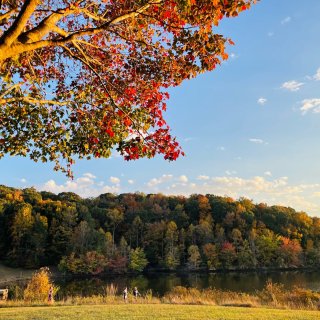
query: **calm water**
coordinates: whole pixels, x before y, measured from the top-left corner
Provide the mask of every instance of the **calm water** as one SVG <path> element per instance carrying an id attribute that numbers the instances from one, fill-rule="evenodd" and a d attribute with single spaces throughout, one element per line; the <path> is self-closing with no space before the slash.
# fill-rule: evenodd
<path id="1" fill-rule="evenodd" d="M 63 296 L 78 295 L 89 296 L 95 294 L 101 294 L 105 293 L 105 289 L 108 285 L 113 284 L 118 288 L 118 293 L 122 292 L 124 287 L 132 288 L 136 285 L 142 294 L 151 289 L 154 295 L 160 296 L 169 291 L 176 286 L 194 287 L 200 289 L 213 287 L 218 289 L 245 292 L 252 292 L 262 289 L 265 285 L 266 281 L 269 279 L 277 283 L 282 283 L 287 289 L 297 286 L 320 292 L 320 272 L 291 271 L 281 272 L 257 273 L 253 272 L 247 273 L 229 273 L 223 274 L 219 273 L 205 274 L 194 273 L 186 274 L 176 274 L 156 273 L 144 275 L 132 276 L 117 276 L 111 277 L 69 280 L 56 280 L 55 283 L 60 286 L 59 295 L 62 299 Z"/>

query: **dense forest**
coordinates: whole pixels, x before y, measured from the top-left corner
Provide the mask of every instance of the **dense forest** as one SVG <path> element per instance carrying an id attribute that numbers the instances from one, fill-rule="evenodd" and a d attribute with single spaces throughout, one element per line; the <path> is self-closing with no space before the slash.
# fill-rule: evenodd
<path id="1" fill-rule="evenodd" d="M 235 199 L 213 195 L 169 196 L 157 194 L 130 193 L 117 195 L 108 193 L 94 198 L 84 199 L 73 193 L 61 193 L 57 195 L 49 192 L 39 192 L 32 188 L 20 190 L 0 185 L 0 260 L 8 265 L 32 268 L 48 265 L 58 265 L 60 270 L 75 274 L 95 274 L 111 272 L 140 272 L 146 269 L 181 270 L 223 270 L 273 268 L 292 268 L 320 266 L 320 218 L 308 216 L 305 212 L 298 212 L 291 208 L 280 206 L 269 206 L 263 203 L 257 204 L 246 198 Z"/>

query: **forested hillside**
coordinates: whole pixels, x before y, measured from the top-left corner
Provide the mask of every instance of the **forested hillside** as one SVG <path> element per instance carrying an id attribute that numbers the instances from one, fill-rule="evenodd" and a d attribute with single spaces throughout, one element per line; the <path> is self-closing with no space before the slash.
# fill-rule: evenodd
<path id="1" fill-rule="evenodd" d="M 0 259 L 9 265 L 32 268 L 47 265 L 59 265 L 59 269 L 76 274 L 97 274 L 103 272 L 141 271 L 146 268 L 159 268 L 171 270 L 184 269 L 198 270 L 270 268 L 315 267 L 320 265 L 320 218 L 308 216 L 305 212 L 298 212 L 291 208 L 279 206 L 268 206 L 262 203 L 256 204 L 245 198 L 235 199 L 213 195 L 169 196 L 154 194 L 132 193 L 116 195 L 108 193 L 100 195 L 96 198 L 84 199 L 73 193 L 61 193 L 57 195 L 47 192 L 38 192 L 32 188 L 20 190 L 0 185 Z"/>

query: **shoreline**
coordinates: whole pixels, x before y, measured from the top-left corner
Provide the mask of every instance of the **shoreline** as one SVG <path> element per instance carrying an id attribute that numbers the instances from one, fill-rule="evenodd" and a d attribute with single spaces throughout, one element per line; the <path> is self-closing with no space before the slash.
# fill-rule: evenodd
<path id="1" fill-rule="evenodd" d="M 97 274 L 75 274 L 62 272 L 55 266 L 49 266 L 53 281 L 54 280 L 92 279 L 95 278 L 112 278 L 122 276 L 132 277 L 139 276 L 170 275 L 185 276 L 192 274 L 204 275 L 217 274 L 261 274 L 289 272 L 315 272 L 320 269 L 316 267 L 304 267 L 278 268 L 268 268 L 232 269 L 224 269 L 208 270 L 204 268 L 195 270 L 184 269 L 172 270 L 161 268 L 150 268 L 142 272 L 104 272 Z M 4 263 L 0 262 L 0 286 L 17 282 L 21 282 L 29 280 L 34 272 L 39 269 L 29 269 L 15 268 L 7 266 Z M 8 276 L 3 274 L 8 273 Z"/>

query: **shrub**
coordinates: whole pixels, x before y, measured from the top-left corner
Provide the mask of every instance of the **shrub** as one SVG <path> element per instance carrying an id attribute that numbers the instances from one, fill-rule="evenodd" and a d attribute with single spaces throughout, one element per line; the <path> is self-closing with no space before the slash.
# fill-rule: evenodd
<path id="1" fill-rule="evenodd" d="M 54 287 L 54 286 L 50 279 L 50 273 L 48 268 L 41 268 L 40 270 L 35 272 L 32 277 L 23 293 L 24 300 L 30 302 L 44 302 L 48 301 L 48 295 L 51 285 L 53 288 L 53 296 L 55 295 L 58 289 L 58 287 Z"/>

